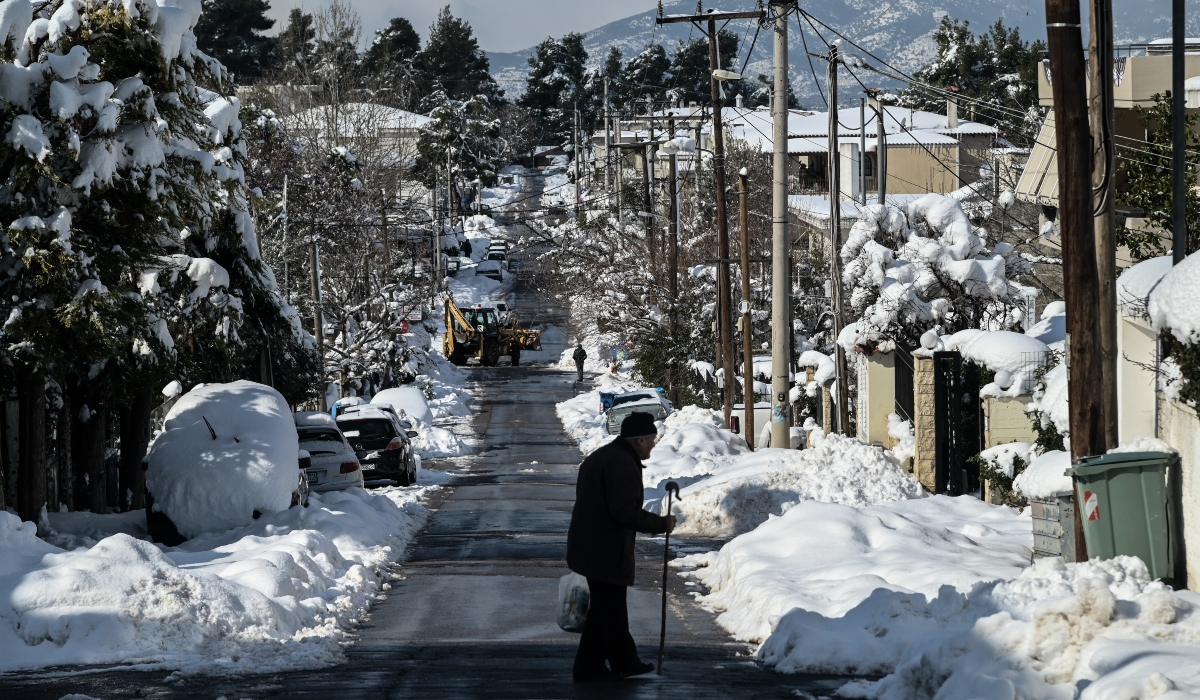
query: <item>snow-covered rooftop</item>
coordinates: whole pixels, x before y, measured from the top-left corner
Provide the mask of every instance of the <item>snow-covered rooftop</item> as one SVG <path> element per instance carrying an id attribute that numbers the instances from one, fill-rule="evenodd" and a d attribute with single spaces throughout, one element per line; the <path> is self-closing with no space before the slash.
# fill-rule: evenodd
<path id="1" fill-rule="evenodd" d="M 887 117 L 884 122 L 888 145 L 894 146 L 915 145 L 954 145 L 965 135 L 995 135 L 999 132 L 993 127 L 960 118 L 956 127 L 947 127 L 947 117 L 940 114 L 896 107 L 885 107 Z M 829 112 L 813 112 L 790 109 L 788 120 L 789 153 L 823 153 L 827 150 Z M 772 149 L 772 117 L 769 111 L 732 108 L 725 108 L 723 115 L 733 137 L 759 147 L 764 152 Z M 857 143 L 861 126 L 858 107 L 839 109 L 838 114 L 840 141 Z M 867 151 L 876 150 L 877 121 L 873 111 L 868 108 L 865 115 Z"/>

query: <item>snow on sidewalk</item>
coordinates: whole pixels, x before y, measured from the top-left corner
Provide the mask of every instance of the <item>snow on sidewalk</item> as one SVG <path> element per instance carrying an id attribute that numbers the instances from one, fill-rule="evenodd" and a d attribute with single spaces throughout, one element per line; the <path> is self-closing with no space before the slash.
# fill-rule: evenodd
<path id="1" fill-rule="evenodd" d="M 196 537 L 176 548 L 163 548 L 144 540 L 144 521 L 136 515 L 50 514 L 48 539 L 72 550 L 63 549 L 37 537 L 34 524 L 0 511 L 0 672 L 68 664 L 130 664 L 185 673 L 246 673 L 318 668 L 340 662 L 343 645 L 376 594 L 388 588 L 381 573 L 401 557 L 408 542 L 429 514 L 419 500 L 438 485 L 313 494 L 310 506 L 262 516 L 250 526 Z"/>

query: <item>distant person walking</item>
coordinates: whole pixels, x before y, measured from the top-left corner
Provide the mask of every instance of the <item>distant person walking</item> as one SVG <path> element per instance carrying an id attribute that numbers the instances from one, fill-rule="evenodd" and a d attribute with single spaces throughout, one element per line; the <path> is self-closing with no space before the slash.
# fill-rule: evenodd
<path id="1" fill-rule="evenodd" d="M 581 342 L 579 342 L 572 356 L 577 368 L 577 382 L 582 382 L 584 377 L 584 363 L 588 356 L 586 352 L 583 348 Z"/>
<path id="2" fill-rule="evenodd" d="M 635 533 L 659 534 L 672 531 L 677 521 L 674 516 L 664 517 L 643 510 L 642 460 L 648 458 L 658 437 L 654 419 L 649 413 L 633 412 L 623 421 L 619 437 L 591 454 L 580 466 L 577 482 L 577 494 L 568 533 L 567 562 L 571 570 L 586 577 L 590 590 L 590 604 L 573 668 L 573 677 L 576 682 L 614 681 L 652 671 L 655 666 L 641 661 L 629 629 L 626 588 L 634 583 L 634 555 Z"/>

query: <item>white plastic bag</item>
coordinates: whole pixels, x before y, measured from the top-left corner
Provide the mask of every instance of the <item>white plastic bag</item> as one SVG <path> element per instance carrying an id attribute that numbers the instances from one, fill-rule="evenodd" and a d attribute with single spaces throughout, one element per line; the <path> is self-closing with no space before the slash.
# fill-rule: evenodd
<path id="1" fill-rule="evenodd" d="M 585 577 L 573 572 L 560 578 L 559 589 L 559 609 L 556 622 L 563 631 L 578 633 L 582 632 L 587 615 L 590 599 L 590 590 Z"/>

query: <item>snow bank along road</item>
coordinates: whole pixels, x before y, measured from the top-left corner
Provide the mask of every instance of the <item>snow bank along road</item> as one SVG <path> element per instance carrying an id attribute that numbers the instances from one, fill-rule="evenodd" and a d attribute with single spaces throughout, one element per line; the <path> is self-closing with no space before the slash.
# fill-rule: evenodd
<path id="1" fill-rule="evenodd" d="M 775 674 L 755 664 L 751 646 L 734 642 L 714 622 L 712 614 L 696 608 L 683 578 L 671 575 L 666 675 L 598 687 L 574 686 L 569 673 L 578 637 L 559 630 L 554 621 L 558 578 L 564 574 L 565 536 L 574 497 L 575 470 L 582 457 L 555 414 L 555 403 L 572 397 L 572 375 L 538 367 L 471 369 L 482 405 L 474 427 L 485 443 L 484 452 L 455 465 L 462 477 L 427 503 L 434 510 L 386 597 L 374 606 L 344 664 L 321 670 L 243 676 L 236 678 L 190 677 L 178 683 L 165 679 L 166 673 L 116 672 L 49 678 L 45 676 L 5 677 L 2 695 L 7 700 L 60 697 L 71 692 L 95 697 L 230 698 L 551 698 L 574 697 L 635 698 L 777 698 L 831 695 L 848 678 Z M 638 583 L 629 596 L 633 631 L 645 661 L 654 659 L 658 638 L 662 553 L 662 539 L 643 539 L 639 541 Z M 708 542 L 681 542 L 676 554 L 693 551 Z"/>

